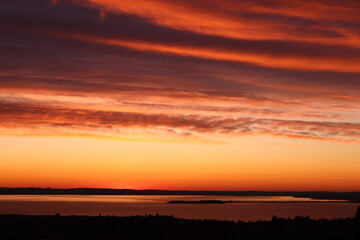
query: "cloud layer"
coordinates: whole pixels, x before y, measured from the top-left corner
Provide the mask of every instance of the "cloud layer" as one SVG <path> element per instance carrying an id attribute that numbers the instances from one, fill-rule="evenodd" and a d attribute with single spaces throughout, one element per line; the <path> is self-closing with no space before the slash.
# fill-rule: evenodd
<path id="1" fill-rule="evenodd" d="M 0 103 L 1 119 L 0 128 L 7 134 L 16 134 L 29 131 L 33 134 L 56 134 L 60 131 L 75 135 L 80 131 L 89 135 L 121 135 L 130 131 L 147 134 L 200 137 L 212 140 L 222 136 L 236 136 L 242 134 L 265 134 L 326 140 L 359 141 L 360 97 L 360 6 L 358 1 L 292 1 L 278 0 L 270 2 L 259 0 L 249 2 L 229 0 L 221 1 L 214 0 L 186 1 L 154 0 L 113 1 L 109 0 L 55 0 L 5 0 L 0 3 Z"/>

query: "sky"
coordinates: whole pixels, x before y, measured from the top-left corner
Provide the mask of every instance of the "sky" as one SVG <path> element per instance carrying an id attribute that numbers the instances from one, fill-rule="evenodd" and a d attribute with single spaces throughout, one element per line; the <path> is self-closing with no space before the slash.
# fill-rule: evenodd
<path id="1" fill-rule="evenodd" d="M 360 191 L 360 2 L 356 0 L 196 0 L 1 0 L 0 5 L 0 187 L 45 187 L 64 188 L 87 187 L 186 190 Z"/>

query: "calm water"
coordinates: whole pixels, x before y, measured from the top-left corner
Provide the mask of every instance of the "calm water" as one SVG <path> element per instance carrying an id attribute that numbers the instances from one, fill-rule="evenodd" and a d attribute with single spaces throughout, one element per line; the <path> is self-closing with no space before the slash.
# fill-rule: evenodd
<path id="1" fill-rule="evenodd" d="M 115 215 L 119 216 L 152 214 L 171 215 L 182 218 L 199 219 L 246 220 L 250 221 L 257 220 L 269 220 L 275 215 L 279 217 L 309 216 L 313 218 L 341 218 L 352 217 L 355 215 L 356 209 L 360 204 L 344 202 L 330 202 L 322 200 L 314 200 L 307 198 L 297 198 L 285 196 L 267 196 L 263 197 L 229 196 L 144 196 L 138 195 L 134 196 L 121 195 L 123 196 L 81 195 L 0 195 L 0 214 L 51 214 L 60 213 L 64 215 Z M 185 200 L 189 201 L 204 200 L 211 200 L 240 201 L 242 203 L 218 204 L 210 205 L 192 204 L 167 204 L 168 201 L 175 200 Z"/>

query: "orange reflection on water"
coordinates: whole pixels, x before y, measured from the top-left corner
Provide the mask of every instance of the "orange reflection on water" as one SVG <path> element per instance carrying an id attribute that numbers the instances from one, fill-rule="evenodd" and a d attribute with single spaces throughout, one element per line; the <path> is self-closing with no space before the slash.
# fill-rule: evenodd
<path id="1" fill-rule="evenodd" d="M 101 202 L 106 203 L 110 202 L 129 203 L 166 203 L 169 201 L 177 200 L 184 201 L 217 200 L 227 201 L 246 202 L 332 202 L 330 201 L 338 202 L 339 200 L 316 199 L 306 198 L 301 198 L 289 196 L 229 196 L 207 195 L 0 195 L 0 201 L 30 201 L 37 202 L 35 201 L 46 202 Z"/>
<path id="2" fill-rule="evenodd" d="M 245 220 L 253 221 L 256 220 L 270 220 L 274 215 L 281 217 L 309 216 L 313 218 L 335 218 L 354 217 L 358 203 L 338 202 L 313 202 L 311 199 L 295 198 L 287 196 L 271 197 L 260 196 L 256 197 L 210 196 L 129 196 L 109 196 L 49 195 L 38 196 L 32 195 L 4 195 L 0 197 L 0 214 L 21 214 L 52 215 L 58 213 L 62 215 L 105 215 L 122 216 L 151 214 L 172 215 L 179 218 L 198 219 Z M 166 202 L 170 200 L 195 200 L 208 199 L 210 198 L 224 200 L 240 200 L 244 203 L 224 204 L 167 204 Z M 291 202 L 295 199 L 302 202 Z"/>

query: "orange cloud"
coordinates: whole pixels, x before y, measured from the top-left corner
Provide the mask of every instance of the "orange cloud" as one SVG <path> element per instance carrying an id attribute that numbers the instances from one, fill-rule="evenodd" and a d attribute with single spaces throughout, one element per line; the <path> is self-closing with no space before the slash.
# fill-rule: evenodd
<path id="1" fill-rule="evenodd" d="M 231 61 L 249 63 L 272 68 L 280 68 L 302 70 L 308 70 L 350 72 L 360 72 L 359 66 L 360 62 L 360 58 L 350 59 L 330 59 L 318 58 L 315 56 L 311 57 L 293 56 L 278 56 L 271 54 L 269 55 L 265 52 L 264 54 L 236 51 L 217 49 L 181 46 L 177 46 L 143 42 L 139 42 L 125 41 L 114 39 L 95 38 L 83 36 L 78 36 L 66 36 L 68 37 L 81 40 L 131 48 L 142 51 L 152 51 L 156 52 L 174 54 L 182 56 L 187 56 L 225 61 Z"/>
<path id="2" fill-rule="evenodd" d="M 323 1 L 312 2 L 292 1 L 285 1 L 283 0 L 273 1 L 269 4 L 261 1 L 253 1 L 249 2 L 228 0 L 224 1 L 216 1 L 212 0 L 192 2 L 183 1 L 155 0 L 150 1 L 142 0 L 127 1 L 101 0 L 85 0 L 84 2 L 91 3 L 93 7 L 101 9 L 101 12 L 106 11 L 136 15 L 148 19 L 156 24 L 176 29 L 198 32 L 202 34 L 208 34 L 233 38 L 248 39 L 283 39 L 288 40 L 320 42 L 327 44 L 331 42 L 331 33 L 341 35 L 347 33 L 349 34 L 348 29 L 338 24 L 321 24 L 315 25 L 317 20 L 320 24 L 324 21 L 333 21 L 360 22 L 358 16 L 360 12 L 358 4 L 354 2 L 336 4 Z M 359 45 L 355 40 L 357 36 L 349 36 L 344 39 L 337 39 L 340 44 L 353 44 L 358 47 Z M 306 19 L 310 22 L 301 29 L 292 25 L 292 22 L 304 24 Z"/>
<path id="3" fill-rule="evenodd" d="M 67 129 L 71 132 L 75 129 L 85 129 L 90 133 L 93 131 L 112 130 L 115 136 L 121 128 L 134 129 L 154 129 L 164 130 L 171 134 L 189 135 L 210 134 L 236 135 L 251 134 L 265 134 L 304 138 L 329 140 L 352 141 L 356 141 L 360 140 L 360 124 L 347 122 L 322 122 L 293 120 L 250 118 L 252 117 L 226 117 L 191 115 L 154 114 L 135 112 L 107 111 L 101 111 L 81 109 L 71 109 L 41 106 L 33 106 L 9 104 L 2 104 L 0 107 L 1 118 L 1 128 L 41 128 L 45 127 L 56 128 L 63 128 Z"/>
<path id="4" fill-rule="evenodd" d="M 23 8 L 9 0 L 1 3 L 2 8 L 11 10 L 0 15 L 0 23 L 5 34 L 0 46 L 4 56 L 1 60 L 0 93 L 7 95 L 0 100 L 13 103 L 6 111 L 17 108 L 23 104 L 34 107 L 34 113 L 41 121 L 37 124 L 46 126 L 46 115 L 50 120 L 50 128 L 82 128 L 89 122 L 88 131 L 92 134 L 93 128 L 106 128 L 113 124 L 121 128 L 140 128 L 161 127 L 170 132 L 171 127 L 183 132 L 190 130 L 196 133 L 211 133 L 210 128 L 214 123 L 215 133 L 229 134 L 226 129 L 230 128 L 246 134 L 246 127 L 240 124 L 238 129 L 230 119 L 237 119 L 241 124 L 247 119 L 252 119 L 248 133 L 260 133 L 330 139 L 357 138 L 356 131 L 353 135 L 344 129 L 338 130 L 343 133 L 339 137 L 331 130 L 335 127 L 324 123 L 347 123 L 350 129 L 356 126 L 359 113 L 356 107 L 359 96 L 359 77 L 360 50 L 343 39 L 352 39 L 338 29 L 354 30 L 357 23 L 352 14 L 357 11 L 356 4 L 326 4 L 320 1 L 311 4 L 295 1 L 274 1 L 270 4 L 264 4 L 261 0 L 248 3 L 233 1 L 108 1 L 44 1 L 32 3 L 22 0 L 15 0 L 29 7 Z M 98 123 L 99 119 L 88 119 L 98 111 L 102 119 L 112 113 L 133 123 L 133 118 L 143 119 L 137 123 L 127 125 L 123 122 L 118 123 L 113 119 L 105 126 Z M 75 96 L 83 98 L 98 97 L 97 102 L 75 101 Z M 296 120 L 302 122 L 303 132 L 294 128 Z M 52 94 L 62 96 L 62 101 L 49 100 Z M 70 114 L 75 114 L 79 120 L 69 124 Z M 326 129 L 317 128 L 316 121 L 327 125 Z M 29 119 L 21 125 L 37 125 Z M 62 114 L 56 115 L 52 109 L 63 109 Z M 34 94 L 26 99 L 15 99 L 27 94 Z M 287 125 L 279 127 L 279 121 L 289 121 Z M 214 119 L 220 112 L 224 119 Z M 21 126 L 20 122 L 14 121 L 12 126 Z M 36 106 L 45 107 L 41 114 Z M 311 7 L 314 11 L 301 13 Z M 170 112 L 162 116 L 164 109 Z M 99 20 L 98 10 L 102 14 Z M 264 119 L 273 119 L 270 123 Z M 6 121 L 10 124 L 11 116 Z M 330 22 L 324 24 L 324 19 Z"/>

